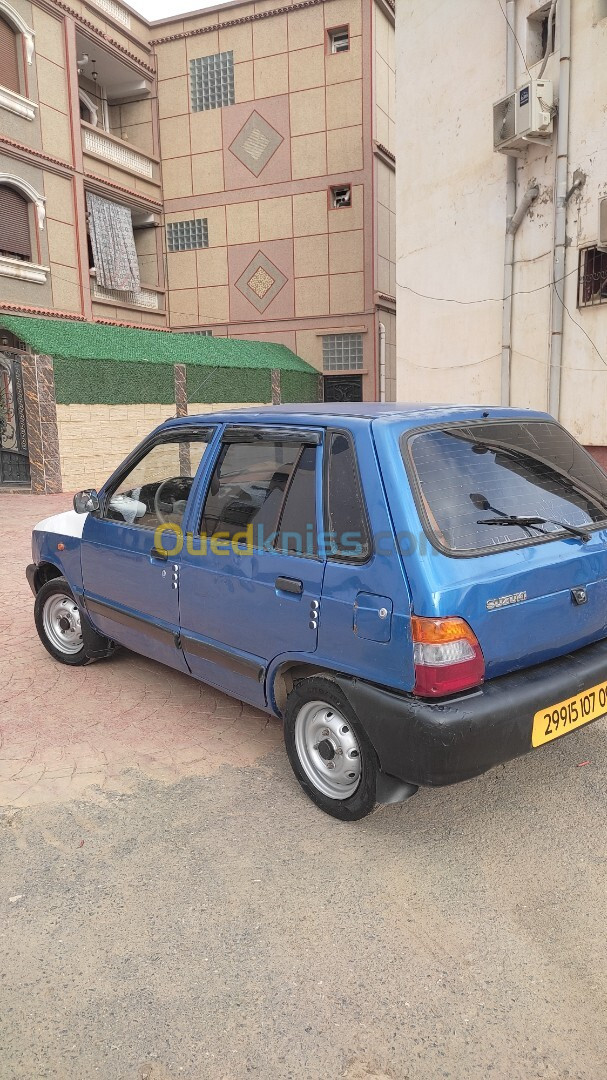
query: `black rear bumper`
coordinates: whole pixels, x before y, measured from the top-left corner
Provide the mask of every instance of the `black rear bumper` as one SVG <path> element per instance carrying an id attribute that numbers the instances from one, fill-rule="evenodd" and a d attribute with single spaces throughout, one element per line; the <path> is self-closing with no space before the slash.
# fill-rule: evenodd
<path id="1" fill-rule="evenodd" d="M 458 782 L 480 774 L 493 767 L 530 751 L 533 719 L 536 712 L 569 698 L 607 679 L 607 639 L 526 670 L 493 679 L 471 694 L 434 702 L 426 701 L 342 676 L 335 678 L 352 704 L 377 753 L 383 772 L 412 784 L 439 786 Z"/>

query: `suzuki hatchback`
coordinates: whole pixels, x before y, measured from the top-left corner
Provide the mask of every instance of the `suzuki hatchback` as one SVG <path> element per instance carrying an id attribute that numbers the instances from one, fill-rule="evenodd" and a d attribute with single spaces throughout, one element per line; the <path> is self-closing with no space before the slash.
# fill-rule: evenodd
<path id="1" fill-rule="evenodd" d="M 571 435 L 546 414 L 515 409 L 381 404 L 325 405 L 271 407 L 175 419 L 166 422 L 140 444 L 99 491 L 79 492 L 72 511 L 42 521 L 33 531 L 33 562 L 27 569 L 40 639 L 54 658 L 72 666 L 110 655 L 121 644 L 281 717 L 289 759 L 299 783 L 319 807 L 338 818 L 355 821 L 379 803 L 403 801 L 421 785 L 445 785 L 468 778 L 551 741 L 607 714 L 607 476 Z"/>

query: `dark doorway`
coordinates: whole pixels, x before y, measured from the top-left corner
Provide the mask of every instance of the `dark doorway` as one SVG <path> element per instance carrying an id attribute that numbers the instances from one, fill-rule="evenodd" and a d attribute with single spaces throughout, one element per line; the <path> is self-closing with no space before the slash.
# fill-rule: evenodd
<path id="1" fill-rule="evenodd" d="M 359 402 L 363 400 L 362 393 L 362 375 L 335 375 L 335 376 L 324 376 L 324 401 L 337 403 L 340 402 Z"/>
<path id="2" fill-rule="evenodd" d="M 2 350 L 0 354 L 0 486 L 29 486 L 30 477 L 24 397 L 20 356 Z"/>

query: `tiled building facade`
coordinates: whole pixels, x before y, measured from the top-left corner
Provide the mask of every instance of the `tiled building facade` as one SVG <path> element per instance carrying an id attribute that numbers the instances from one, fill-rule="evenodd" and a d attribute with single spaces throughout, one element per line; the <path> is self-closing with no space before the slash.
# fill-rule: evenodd
<path id="1" fill-rule="evenodd" d="M 264 0 L 230 4 L 150 25 L 115 0 L 0 0 L 0 311 L 119 323 L 284 343 L 324 375 L 327 397 L 394 397 L 395 320 L 394 163 L 394 18 L 391 0 Z M 138 264 L 138 285 L 123 290 L 104 285 L 89 234 L 91 194 L 126 210 Z M 6 334 L 0 344 L 15 345 Z"/>

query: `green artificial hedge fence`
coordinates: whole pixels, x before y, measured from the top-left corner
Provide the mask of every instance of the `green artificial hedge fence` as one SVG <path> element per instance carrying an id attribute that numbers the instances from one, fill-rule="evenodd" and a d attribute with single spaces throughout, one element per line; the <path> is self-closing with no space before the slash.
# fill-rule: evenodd
<path id="1" fill-rule="evenodd" d="M 54 363 L 55 391 L 57 404 L 167 404 L 175 402 L 174 379 L 174 368 L 173 364 L 119 363 L 115 361 L 70 359 L 55 358 Z"/>
<path id="2" fill-rule="evenodd" d="M 53 357 L 57 404 L 170 404 L 174 402 L 174 363 L 186 365 L 188 401 L 210 403 L 271 402 L 271 370 L 281 372 L 281 395 L 283 401 L 316 401 L 318 397 L 318 375 L 315 369 L 286 347 L 280 344 L 133 328 L 61 319 L 38 318 L 0 314 L 0 325 L 25 342 L 35 353 Z"/>

